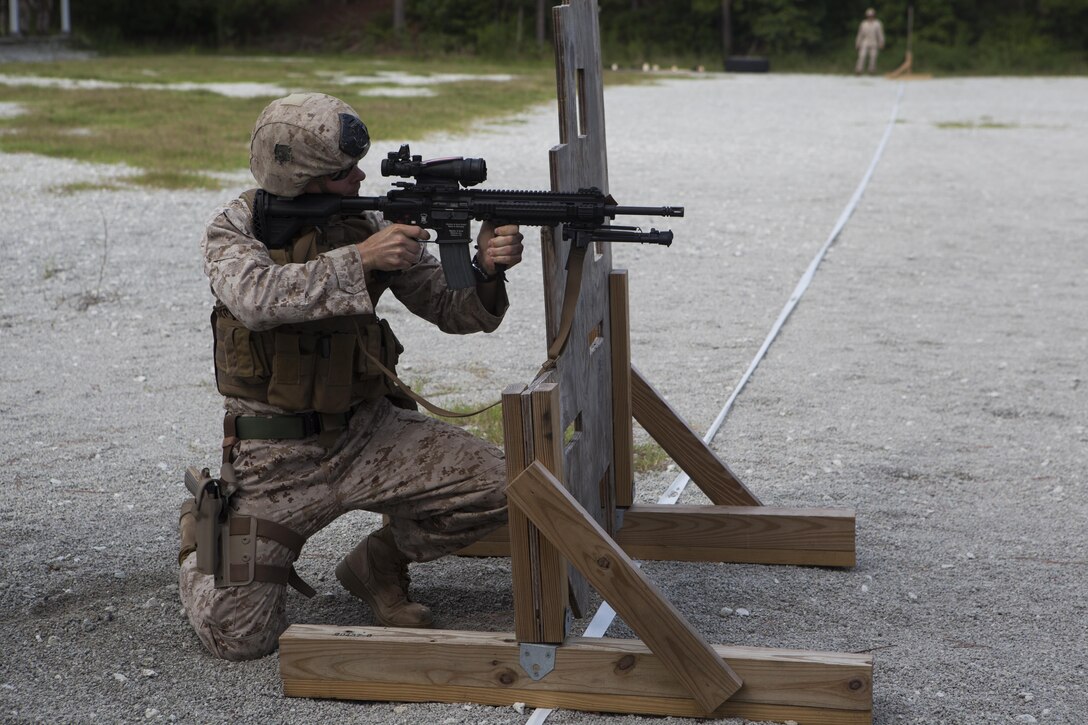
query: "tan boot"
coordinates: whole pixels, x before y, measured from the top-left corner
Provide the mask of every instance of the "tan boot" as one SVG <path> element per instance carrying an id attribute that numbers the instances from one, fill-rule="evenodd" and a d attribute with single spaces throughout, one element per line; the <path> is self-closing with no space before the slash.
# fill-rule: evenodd
<path id="1" fill-rule="evenodd" d="M 433 618 L 429 608 L 408 598 L 409 579 L 407 569 L 408 559 L 396 548 L 390 527 L 384 527 L 363 540 L 336 568 L 335 575 L 345 589 L 368 604 L 379 622 L 387 627 L 413 627 L 424 628 L 433 626 Z"/>

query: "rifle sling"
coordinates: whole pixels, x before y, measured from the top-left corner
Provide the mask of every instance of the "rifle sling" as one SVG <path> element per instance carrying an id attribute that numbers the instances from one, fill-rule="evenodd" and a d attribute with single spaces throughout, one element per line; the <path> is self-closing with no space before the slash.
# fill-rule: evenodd
<path id="1" fill-rule="evenodd" d="M 559 329 L 555 338 L 548 349 L 548 360 L 541 369 L 542 372 L 553 367 L 567 344 L 574 319 L 577 302 L 579 297 L 587 247 L 573 246 L 568 258 L 567 271 Z"/>
<path id="2" fill-rule="evenodd" d="M 565 348 L 570 336 L 580 291 L 587 247 L 574 246 L 571 250 L 568 265 L 559 329 L 555 338 L 548 349 L 548 360 L 544 363 L 535 377 L 555 367 L 558 359 Z M 501 399 L 478 410 L 466 413 L 457 413 L 437 406 L 415 392 L 394 373 L 367 351 L 367 358 L 403 392 L 416 402 L 435 415 L 450 418 L 462 418 L 475 416 L 500 404 Z"/>
<path id="3" fill-rule="evenodd" d="M 393 382 L 400 390 L 414 401 L 435 415 L 448 418 L 465 418 L 474 416 L 498 405 L 501 401 L 497 401 L 478 410 L 465 413 L 460 413 L 448 410 L 434 404 L 414 391 L 370 352 L 364 350 L 368 361 Z"/>

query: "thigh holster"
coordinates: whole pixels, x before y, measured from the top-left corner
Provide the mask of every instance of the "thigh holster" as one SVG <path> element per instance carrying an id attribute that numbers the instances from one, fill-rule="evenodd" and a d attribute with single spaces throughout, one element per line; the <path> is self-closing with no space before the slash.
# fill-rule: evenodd
<path id="1" fill-rule="evenodd" d="M 191 466 L 185 473 L 185 485 L 194 498 L 183 505 L 181 519 L 183 538 L 182 559 L 186 554 L 185 547 L 195 545 L 196 568 L 203 573 L 215 576 L 215 588 L 242 586 L 257 582 L 289 584 L 306 596 L 312 597 L 317 593 L 297 575 L 293 565 L 281 566 L 257 563 L 257 538 L 278 542 L 290 550 L 297 558 L 306 539 L 287 527 L 269 520 L 240 514 L 231 508 L 229 499 L 234 490 L 219 479 L 212 478 L 207 469 L 199 470 Z M 188 543 L 183 533 L 190 530 Z"/>

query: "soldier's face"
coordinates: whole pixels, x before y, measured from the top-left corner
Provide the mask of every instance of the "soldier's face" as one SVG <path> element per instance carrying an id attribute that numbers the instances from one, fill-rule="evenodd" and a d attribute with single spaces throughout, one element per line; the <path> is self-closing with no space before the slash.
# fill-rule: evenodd
<path id="1" fill-rule="evenodd" d="M 365 179 L 366 175 L 359 166 L 355 165 L 344 176 L 343 172 L 311 181 L 304 190 L 305 193 L 318 193 L 335 194 L 349 197 L 358 196 L 361 182 Z"/>

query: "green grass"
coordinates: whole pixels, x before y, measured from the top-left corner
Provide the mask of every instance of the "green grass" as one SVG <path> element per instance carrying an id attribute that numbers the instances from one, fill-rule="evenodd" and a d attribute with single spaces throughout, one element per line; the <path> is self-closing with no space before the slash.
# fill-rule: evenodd
<path id="1" fill-rule="evenodd" d="M 95 80 L 126 84 L 209 83 L 271 83 L 289 91 L 304 90 L 335 94 L 354 106 L 370 128 L 378 154 L 382 152 L 382 139 L 417 140 L 434 131 L 461 132 L 480 121 L 501 119 L 555 97 L 554 70 L 549 62 L 495 64 L 471 59 L 431 61 L 399 60 L 392 62 L 348 56 L 283 57 L 194 55 L 130 55 L 79 61 L 4 65 L 3 75 Z M 258 113 L 276 94 L 258 98 L 235 98 L 204 90 L 185 91 L 136 88 L 68 89 L 2 85 L 4 100 L 24 107 L 27 113 L 0 120 L 0 151 L 32 153 L 99 163 L 124 163 L 143 172 L 123 181 L 158 188 L 214 188 L 221 183 L 208 173 L 242 171 L 248 168 L 248 137 Z M 393 84 L 387 82 L 339 84 L 332 79 L 337 74 L 360 77 L 393 70 L 416 74 L 453 73 L 514 75 L 510 82 L 468 81 L 433 85 L 434 97 L 360 96 L 360 88 Z M 615 83 L 642 82 L 637 74 L 610 74 Z"/>
<path id="2" fill-rule="evenodd" d="M 477 415 L 465 418 L 448 418 L 436 416 L 440 419 L 468 430 L 475 435 L 501 447 L 503 446 L 504 438 L 501 406 L 495 406 Z M 665 470 L 671 459 L 663 449 L 655 443 L 636 443 L 634 447 L 634 471 L 640 474 Z M 451 412 L 468 413 L 477 410 L 483 406 L 456 405 L 448 408 Z"/>
<path id="3" fill-rule="evenodd" d="M 935 123 L 936 127 L 942 129 L 1000 129 L 1019 128 L 1018 124 L 1001 123 L 990 120 L 984 119 L 977 121 L 957 121 L 939 122 Z"/>

